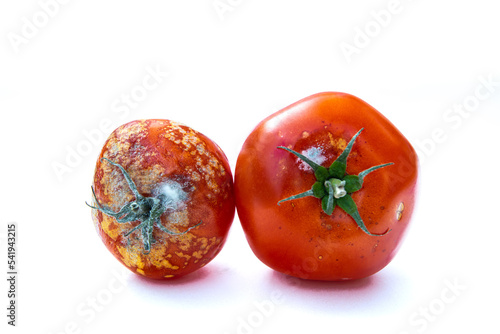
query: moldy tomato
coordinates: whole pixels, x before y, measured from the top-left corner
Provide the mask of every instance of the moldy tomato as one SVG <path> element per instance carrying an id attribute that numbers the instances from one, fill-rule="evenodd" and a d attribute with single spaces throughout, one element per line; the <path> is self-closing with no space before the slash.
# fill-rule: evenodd
<path id="1" fill-rule="evenodd" d="M 235 211 L 232 176 L 227 158 L 219 147 L 207 137 L 186 126 L 171 121 L 154 119 L 129 122 L 117 128 L 106 141 L 96 165 L 92 189 L 94 198 L 92 217 L 99 235 L 107 248 L 118 260 L 133 272 L 153 279 L 165 279 L 181 276 L 197 270 L 213 259 L 220 251 L 226 239 Z"/>
<path id="2" fill-rule="evenodd" d="M 301 278 L 317 280 L 346 280 L 363 278 L 375 273 L 387 265 L 395 255 L 409 224 L 414 206 L 418 170 L 416 153 L 408 141 L 383 115 L 363 101 L 349 94 L 328 92 L 310 96 L 270 116 L 257 125 L 246 140 L 237 161 L 235 173 L 235 193 L 238 214 L 251 249 L 262 262 L 277 271 Z"/>

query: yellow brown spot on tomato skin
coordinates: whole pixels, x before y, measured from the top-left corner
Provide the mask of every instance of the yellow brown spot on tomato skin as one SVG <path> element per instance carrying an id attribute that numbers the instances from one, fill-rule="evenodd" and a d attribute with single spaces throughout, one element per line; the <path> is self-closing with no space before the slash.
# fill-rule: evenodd
<path id="1" fill-rule="evenodd" d="M 172 278 L 176 276 L 171 274 L 169 275 L 165 275 L 164 278 Z"/>
<path id="2" fill-rule="evenodd" d="M 178 248 L 182 250 L 184 252 L 188 252 L 191 246 L 193 245 L 194 241 L 196 238 L 193 234 L 189 233 L 188 233 L 186 234 L 185 234 L 178 236 L 177 240 L 177 244 Z"/>
<path id="3" fill-rule="evenodd" d="M 149 254 L 143 254 L 144 249 L 140 246 L 134 246 L 136 245 L 124 247 L 122 246 L 117 246 L 117 249 L 121 257 L 123 263 L 130 268 L 137 268 L 136 270 L 138 273 L 140 269 L 143 273 L 145 268 L 153 266 L 158 269 L 178 270 L 180 267 L 171 263 L 167 258 L 172 258 L 172 254 L 165 255 L 165 251 L 164 247 L 167 245 L 161 245 L 156 247 L 153 245 Z"/>
<path id="4" fill-rule="evenodd" d="M 102 220 L 101 225 L 101 227 L 104 233 L 106 233 L 109 237 L 115 241 L 116 241 L 118 237 L 122 234 L 122 232 L 121 228 L 119 228 L 115 222 L 114 218 L 109 217 L 105 215 Z"/>
<path id="5" fill-rule="evenodd" d="M 161 267 L 157 267 L 160 269 L 167 268 L 165 269 L 178 270 L 179 268 L 180 267 L 176 265 L 172 265 L 168 260 L 164 260 L 162 261 L 161 262 Z"/>
<path id="6" fill-rule="evenodd" d="M 190 243 L 196 250 L 192 252 L 190 258 L 189 256 L 188 261 L 194 258 L 194 264 L 204 260 L 204 258 L 214 246 L 216 246 L 220 244 L 223 239 L 215 237 L 211 238 L 201 237 Z M 186 257 L 186 255 L 183 256 Z M 190 247 L 185 247 L 188 248 Z"/>
<path id="7" fill-rule="evenodd" d="M 142 248 L 137 246 L 125 247 L 118 245 L 117 244 L 116 248 L 121 256 L 122 262 L 130 268 L 137 268 L 142 270 L 145 268 L 145 264 L 142 259 Z"/>
<path id="8" fill-rule="evenodd" d="M 196 251 L 192 253 L 192 256 L 195 258 L 197 259 L 193 262 L 196 263 L 202 258 L 202 252 L 200 251 Z"/>
<path id="9" fill-rule="evenodd" d="M 194 170 L 191 174 L 191 179 L 196 182 L 201 180 L 200 174 L 195 171 Z"/>
<path id="10" fill-rule="evenodd" d="M 175 252 L 176 255 L 181 258 L 185 258 L 188 262 L 190 260 L 192 256 L 187 254 L 185 254 L 182 252 Z"/>
<path id="11" fill-rule="evenodd" d="M 347 145 L 347 141 L 341 137 L 335 138 L 334 137 L 332 133 L 328 132 L 329 139 L 331 147 L 334 148 L 340 152 L 344 150 Z"/>

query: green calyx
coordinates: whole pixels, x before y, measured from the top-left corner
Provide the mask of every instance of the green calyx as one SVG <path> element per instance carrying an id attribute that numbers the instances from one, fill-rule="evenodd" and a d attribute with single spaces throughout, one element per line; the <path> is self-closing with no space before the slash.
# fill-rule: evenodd
<path id="1" fill-rule="evenodd" d="M 382 234 L 374 234 L 368 231 L 358 211 L 357 206 L 350 194 L 360 190 L 363 186 L 364 178 L 370 173 L 376 170 L 394 164 L 388 163 L 372 167 L 356 175 L 350 175 L 346 173 L 347 163 L 347 158 L 350 153 L 356 139 L 363 129 L 360 129 L 352 138 L 344 150 L 329 168 L 319 165 L 300 153 L 280 145 L 278 148 L 290 152 L 309 165 L 312 169 L 316 178 L 316 182 L 312 185 L 311 189 L 302 193 L 281 200 L 276 204 L 280 205 L 283 202 L 310 196 L 320 199 L 322 209 L 327 215 L 331 215 L 337 205 L 354 219 L 358 226 L 367 234 L 373 236 L 379 236 L 387 234 L 390 230 L 388 230 Z"/>

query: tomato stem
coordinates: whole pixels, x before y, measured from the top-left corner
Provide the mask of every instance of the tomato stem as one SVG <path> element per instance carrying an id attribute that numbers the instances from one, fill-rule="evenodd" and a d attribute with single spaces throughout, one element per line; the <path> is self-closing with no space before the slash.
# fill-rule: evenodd
<path id="1" fill-rule="evenodd" d="M 101 161 L 104 160 L 120 169 L 128 185 L 135 197 L 135 200 L 126 204 L 117 212 L 115 212 L 108 208 L 102 206 L 99 202 L 97 198 L 93 187 L 91 187 L 94 200 L 96 206 L 91 205 L 86 202 L 87 206 L 102 212 L 107 215 L 115 218 L 116 222 L 120 224 L 125 223 L 130 223 L 136 221 L 141 222 L 123 235 L 127 237 L 137 230 L 141 229 L 145 253 L 149 254 L 152 244 L 156 242 L 153 237 L 153 227 L 155 226 L 164 232 L 170 235 L 182 235 L 201 224 L 201 222 L 189 228 L 185 231 L 179 233 L 171 231 L 163 226 L 161 223 L 160 217 L 168 210 L 168 206 L 164 204 L 168 201 L 163 193 L 157 196 L 145 197 L 139 193 L 135 184 L 129 174 L 120 164 L 113 162 L 106 158 L 102 158 Z"/>
<path id="2" fill-rule="evenodd" d="M 337 199 L 342 197 L 346 195 L 347 193 L 344 188 L 346 183 L 346 181 L 341 180 L 333 178 L 329 179 L 330 180 L 325 181 L 325 186 L 331 186 L 333 190 L 333 197 Z"/>
<path id="3" fill-rule="evenodd" d="M 372 234 L 366 227 L 358 211 L 356 204 L 350 195 L 351 194 L 361 189 L 365 178 L 368 174 L 376 170 L 394 164 L 390 163 L 383 164 L 369 168 L 356 175 L 350 175 L 346 173 L 347 165 L 347 160 L 356 139 L 364 129 L 360 129 L 351 139 L 344 150 L 330 166 L 329 168 L 319 165 L 311 160 L 307 157 L 289 148 L 282 146 L 278 146 L 279 149 L 285 150 L 293 154 L 310 166 L 314 172 L 317 181 L 312 185 L 311 189 L 302 193 L 288 197 L 279 201 L 278 205 L 286 201 L 312 196 L 320 199 L 322 209 L 327 215 L 331 215 L 337 205 L 350 216 L 352 217 L 358 226 L 367 234 L 373 236 L 379 236 L 387 234 L 390 230 L 380 234 Z"/>

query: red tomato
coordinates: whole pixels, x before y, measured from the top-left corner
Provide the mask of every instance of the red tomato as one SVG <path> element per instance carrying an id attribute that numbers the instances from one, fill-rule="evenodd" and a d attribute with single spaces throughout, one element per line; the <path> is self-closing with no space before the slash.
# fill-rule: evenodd
<path id="1" fill-rule="evenodd" d="M 329 92 L 314 95 L 297 102 L 270 116 L 257 125 L 246 140 L 237 161 L 235 173 L 235 193 L 238 214 L 251 249 L 263 263 L 280 272 L 300 278 L 318 280 L 346 280 L 363 278 L 378 272 L 393 259 L 407 230 L 414 207 L 418 168 L 416 153 L 408 141 L 382 114 L 360 99 L 348 94 Z"/>
<path id="2" fill-rule="evenodd" d="M 108 250 L 123 264 L 133 272 L 153 279 L 166 279 L 190 273 L 205 265 L 219 253 L 226 239 L 235 211 L 232 176 L 228 161 L 222 150 L 210 139 L 188 127 L 171 121 L 154 119 L 135 121 L 120 126 L 108 138 L 97 161 L 93 183 L 94 201 L 92 215 L 98 233 Z"/>

